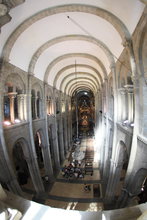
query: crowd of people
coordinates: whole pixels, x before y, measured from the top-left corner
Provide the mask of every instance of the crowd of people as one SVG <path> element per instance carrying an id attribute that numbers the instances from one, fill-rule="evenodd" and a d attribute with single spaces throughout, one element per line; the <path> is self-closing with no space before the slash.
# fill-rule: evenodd
<path id="1" fill-rule="evenodd" d="M 77 179 L 78 178 L 82 178 L 84 177 L 83 170 L 80 166 L 82 164 L 78 163 L 71 163 L 67 166 L 66 164 L 62 169 L 62 173 L 63 177 L 68 178 L 66 179 L 75 178 Z"/>

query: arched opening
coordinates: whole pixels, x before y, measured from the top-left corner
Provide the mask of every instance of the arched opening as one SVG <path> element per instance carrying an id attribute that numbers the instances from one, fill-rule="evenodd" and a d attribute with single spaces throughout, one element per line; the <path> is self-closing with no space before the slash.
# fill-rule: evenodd
<path id="1" fill-rule="evenodd" d="M 73 134 L 74 137 L 78 138 L 84 135 L 88 136 L 92 136 L 94 135 L 95 117 L 95 109 L 94 96 L 92 92 L 93 91 L 81 91 L 77 93 L 76 91 L 75 95 L 72 98 L 72 111 L 73 115 L 72 116 Z"/>
<path id="2" fill-rule="evenodd" d="M 44 164 L 42 150 L 42 142 L 40 132 L 37 131 L 34 139 L 36 152 L 37 156 L 37 158 L 38 164 L 40 169 L 43 169 L 44 168 Z"/>
<path id="3" fill-rule="evenodd" d="M 22 80 L 19 75 L 15 74 L 11 74 L 13 75 L 9 75 L 5 83 L 5 91 L 3 101 L 3 111 L 4 121 L 4 125 L 9 125 L 19 123 L 22 121 L 24 121 L 26 119 L 25 114 L 25 103 L 24 84 Z M 16 81 L 14 81 L 14 78 L 16 78 Z"/>
<path id="4" fill-rule="evenodd" d="M 28 180 L 30 182 L 31 180 L 29 171 L 28 166 L 26 161 L 25 156 L 23 152 L 23 146 L 21 141 L 17 141 L 19 142 L 16 142 L 13 148 L 13 158 L 14 166 L 18 182 L 20 185 L 22 187 L 27 184 L 28 184 Z"/>

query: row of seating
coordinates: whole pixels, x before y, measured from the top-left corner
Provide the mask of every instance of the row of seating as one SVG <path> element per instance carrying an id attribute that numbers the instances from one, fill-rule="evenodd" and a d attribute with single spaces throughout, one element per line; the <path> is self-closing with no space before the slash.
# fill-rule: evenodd
<path id="1" fill-rule="evenodd" d="M 85 174 L 86 174 L 89 175 L 87 174 L 93 175 L 93 166 L 94 154 L 94 150 L 91 149 L 87 146 L 85 154 Z"/>

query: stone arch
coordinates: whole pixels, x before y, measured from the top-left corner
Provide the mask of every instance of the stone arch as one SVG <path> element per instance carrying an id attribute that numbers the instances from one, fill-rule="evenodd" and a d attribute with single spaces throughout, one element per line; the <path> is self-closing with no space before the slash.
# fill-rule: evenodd
<path id="1" fill-rule="evenodd" d="M 26 87 L 25 89 L 25 84 L 23 80 L 19 74 L 17 73 L 12 73 L 10 74 L 9 74 L 5 80 L 5 92 L 9 92 L 8 89 L 8 87 L 13 87 L 13 88 L 12 92 L 16 92 L 16 88 L 18 88 L 19 93 L 25 93 Z"/>
<path id="2" fill-rule="evenodd" d="M 29 18 L 19 25 L 10 36 L 7 41 L 4 47 L 3 52 L 3 57 L 5 57 L 7 61 L 8 60 L 11 50 L 14 44 L 17 39 L 21 34 L 24 31 L 31 25 L 37 21 L 44 18 L 48 16 L 54 15 L 59 13 L 72 12 L 81 12 L 86 13 L 93 14 L 102 18 L 109 22 L 109 23 L 113 25 L 113 26 L 121 36 L 123 42 L 125 42 L 126 39 L 130 39 L 130 34 L 127 28 L 124 24 L 118 17 L 111 13 L 106 10 L 102 9 L 101 8 L 87 5 L 74 4 L 72 5 L 68 5 L 58 6 L 46 9 L 40 12 Z"/>
<path id="3" fill-rule="evenodd" d="M 111 65 L 113 66 L 115 62 L 114 59 L 113 55 L 107 46 L 101 41 L 95 38 L 90 36 L 78 35 L 68 35 L 66 36 L 61 36 L 51 40 L 42 45 L 33 55 L 29 65 L 28 72 L 32 74 L 34 73 L 35 64 L 36 64 L 39 57 L 43 52 L 51 46 L 57 43 L 65 41 L 74 40 L 78 40 L 87 41 L 93 43 L 97 45 L 103 50 L 107 57 L 109 61 L 111 67 Z"/>
<path id="4" fill-rule="evenodd" d="M 44 77 L 44 81 L 47 82 L 49 75 L 50 72 L 54 65 L 56 65 L 58 62 L 71 57 L 82 57 L 90 59 L 96 62 L 100 67 L 104 75 L 103 78 L 107 77 L 107 72 L 103 64 L 98 58 L 94 56 L 89 54 L 76 53 L 72 53 L 70 54 L 65 54 L 59 57 L 58 57 L 51 62 L 46 69 L 45 75 Z"/>
<path id="5" fill-rule="evenodd" d="M 26 139 L 22 137 L 22 138 L 17 139 L 13 145 L 14 147 L 15 145 L 15 144 L 19 142 L 20 144 L 21 142 L 23 153 L 26 159 L 30 158 L 31 156 L 31 152 L 29 150 L 29 144 Z"/>
<path id="6" fill-rule="evenodd" d="M 95 86 L 96 84 L 96 87 L 100 88 L 99 82 L 97 81 L 96 77 L 91 74 L 87 72 L 77 72 L 76 75 L 77 76 L 69 80 L 67 84 L 66 84 L 68 87 L 68 83 L 69 83 L 74 80 L 78 80 L 77 81 L 80 79 L 84 79 L 85 76 L 85 79 L 89 79 L 87 78 L 91 79 L 88 77 L 90 77 L 94 80 L 90 80 L 94 83 Z M 70 73 L 69 75 L 64 78 L 61 82 L 59 90 L 62 91 L 63 87 L 64 81 L 70 77 L 75 75 L 75 73 Z"/>
<path id="7" fill-rule="evenodd" d="M 136 48 L 135 49 L 136 53 L 135 53 L 137 57 L 139 66 L 140 75 L 144 76 L 144 72 L 145 73 L 147 74 L 147 65 L 145 69 L 145 67 L 147 54 L 144 53 L 147 51 L 143 49 L 147 47 L 147 36 L 146 38 L 147 34 L 146 30 L 147 22 L 145 18 L 144 21 L 141 26 L 141 29 L 139 29 L 139 34 L 137 36 L 137 40 L 136 38 L 135 44 Z"/>
<path id="8" fill-rule="evenodd" d="M 84 81 L 76 82 L 76 81 L 72 83 L 71 87 L 69 88 L 65 88 L 67 89 L 63 91 L 65 92 L 63 93 L 70 94 L 70 91 L 71 93 L 72 89 L 74 89 L 79 85 L 88 85 L 93 89 L 91 90 L 96 92 L 96 88 L 94 86 L 91 82 L 91 80 L 87 79 L 87 81 L 83 80 Z"/>
<path id="9" fill-rule="evenodd" d="M 113 84 L 113 79 L 112 74 L 109 78 L 108 83 L 108 98 L 109 96 L 108 100 L 109 104 L 108 103 L 109 109 L 109 113 L 112 118 L 113 118 L 114 112 L 114 99 Z"/>
<path id="10" fill-rule="evenodd" d="M 44 97 L 43 96 L 43 91 L 41 85 L 37 82 L 33 84 L 32 85 L 32 90 L 36 91 L 35 92 L 35 95 L 37 95 L 37 92 L 40 92 L 40 98 Z"/>
<path id="11" fill-rule="evenodd" d="M 77 88 L 82 88 L 84 86 L 85 88 L 89 88 L 94 93 L 96 91 L 94 89 L 90 83 L 88 84 L 87 83 L 77 83 L 75 87 L 75 84 L 74 85 L 73 84 L 68 93 L 71 96 L 73 96 L 71 95 Z M 76 87 L 76 88 L 75 88 Z"/>
<path id="12" fill-rule="evenodd" d="M 89 92 L 90 89 L 86 87 L 82 86 L 80 87 L 79 87 L 75 90 L 77 91 L 73 91 L 73 95 L 72 96 L 76 95 L 75 94 L 75 92 L 85 91 Z M 91 90 L 91 92 L 92 92 L 92 91 Z"/>
<path id="13" fill-rule="evenodd" d="M 43 168 L 44 166 L 44 157 L 43 148 L 45 148 L 45 143 L 44 141 L 45 139 L 42 129 L 38 129 L 34 134 L 35 150 L 36 148 L 37 159 L 39 167 L 39 168 Z"/>
<path id="14" fill-rule="evenodd" d="M 138 170 L 135 175 L 133 181 L 133 186 L 131 190 L 131 193 L 137 195 L 141 193 L 141 191 L 142 185 L 144 181 L 147 176 L 147 169 L 143 168 L 142 168 Z"/>
<path id="15" fill-rule="evenodd" d="M 48 115 L 52 114 L 53 112 L 53 102 L 52 97 L 53 99 L 53 93 L 51 88 L 48 87 L 50 86 L 46 86 L 45 88 L 45 92 L 46 106 L 46 110 Z"/>
<path id="16" fill-rule="evenodd" d="M 14 169 L 17 176 L 18 181 L 20 185 L 23 185 L 27 183 L 29 177 L 30 175 L 31 177 L 28 163 L 29 162 L 27 161 L 31 159 L 31 155 L 29 149 L 29 145 L 27 141 L 22 137 L 15 141 L 15 143 L 13 145 L 12 154 Z"/>
<path id="17" fill-rule="evenodd" d="M 32 87 L 32 103 L 31 101 L 32 105 L 32 117 L 33 119 L 40 118 L 42 117 L 43 111 L 42 98 L 43 100 L 43 89 L 42 89 L 40 84 L 37 82 L 33 84 Z"/>
<path id="18" fill-rule="evenodd" d="M 55 87 L 56 89 L 57 82 L 59 78 L 63 73 L 64 75 L 64 71 L 65 71 L 71 68 L 74 68 L 75 66 L 74 64 L 67 66 L 63 68 L 57 73 L 53 83 L 53 87 Z M 77 64 L 76 63 L 76 67 L 85 67 L 95 72 L 98 76 L 99 82 L 101 86 L 102 83 L 102 78 L 100 74 L 97 70 L 98 69 L 96 69 L 93 67 L 89 65 L 83 64 Z"/>
<path id="19" fill-rule="evenodd" d="M 4 121 L 8 121 L 13 124 L 16 123 L 17 123 L 26 119 L 25 115 L 25 111 L 24 102 L 26 89 L 25 84 L 21 76 L 17 73 L 10 73 L 5 80 L 4 87 L 3 106 L 3 113 Z"/>

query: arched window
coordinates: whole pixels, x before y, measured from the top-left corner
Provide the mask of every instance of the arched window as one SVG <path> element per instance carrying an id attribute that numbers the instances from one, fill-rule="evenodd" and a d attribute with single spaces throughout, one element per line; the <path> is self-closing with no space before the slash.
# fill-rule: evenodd
<path id="1" fill-rule="evenodd" d="M 25 114 L 25 106 L 24 101 L 25 103 L 24 85 L 19 75 L 15 74 L 11 74 L 6 80 L 5 85 L 5 91 L 3 99 L 4 120 L 4 125 L 10 125 L 18 123 L 25 120 L 26 119 Z M 14 80 L 15 77 L 15 82 Z"/>
<path id="2" fill-rule="evenodd" d="M 33 120 L 36 119 L 40 118 L 42 115 L 42 90 L 40 84 L 36 83 L 32 86 L 32 92 L 31 90 L 32 98 L 32 102 L 31 106 L 32 110 L 32 118 Z"/>

